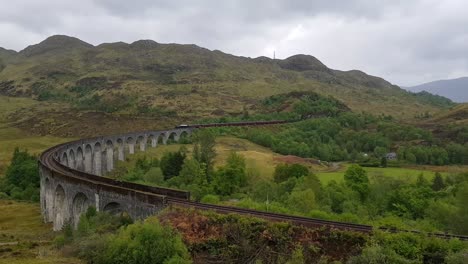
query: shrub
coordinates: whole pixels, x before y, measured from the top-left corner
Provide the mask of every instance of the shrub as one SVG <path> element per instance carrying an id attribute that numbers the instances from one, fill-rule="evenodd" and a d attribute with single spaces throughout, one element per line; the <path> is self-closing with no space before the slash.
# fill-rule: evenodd
<path id="1" fill-rule="evenodd" d="M 0 190 L 9 195 L 15 199 L 24 200 L 39 201 L 39 177 L 37 161 L 36 157 L 30 154 L 26 151 L 22 151 L 17 148 L 14 151 L 12 160 L 6 171 L 4 180 L 0 182 L 1 183 Z"/>
<path id="2" fill-rule="evenodd" d="M 203 196 L 204 197 L 200 200 L 202 203 L 217 204 L 221 201 L 220 200 L 219 196 L 215 195 L 210 194 Z"/>
<path id="3" fill-rule="evenodd" d="M 103 253 L 103 258 L 100 263 L 104 264 L 109 263 L 143 264 L 146 263 L 190 263 L 188 251 L 182 241 L 181 237 L 170 227 L 161 225 L 156 218 L 150 218 L 143 222 L 130 225 L 120 230 L 117 234 L 110 237 L 107 245 Z"/>
<path id="4" fill-rule="evenodd" d="M 292 177 L 298 178 L 309 174 L 309 172 L 308 168 L 300 164 L 280 164 L 275 167 L 274 178 L 275 182 L 279 183 L 284 181 Z"/>
<path id="5" fill-rule="evenodd" d="M 447 264 L 464 264 L 468 263 L 468 250 L 464 250 L 456 253 L 452 253 L 447 256 L 446 261 Z"/>
<path id="6" fill-rule="evenodd" d="M 397 264 L 416 263 L 403 258 L 394 252 L 393 250 L 376 245 L 372 245 L 363 249 L 361 255 L 353 257 L 346 263 L 351 264 L 371 264 L 369 263 L 376 264 Z"/>
<path id="7" fill-rule="evenodd" d="M 55 237 L 53 243 L 55 246 L 56 247 L 60 249 L 61 248 L 66 244 L 66 240 L 64 235 L 59 235 Z"/>

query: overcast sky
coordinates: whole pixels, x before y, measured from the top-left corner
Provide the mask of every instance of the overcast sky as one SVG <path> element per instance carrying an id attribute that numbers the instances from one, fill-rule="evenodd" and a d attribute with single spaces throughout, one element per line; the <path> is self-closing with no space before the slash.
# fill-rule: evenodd
<path id="1" fill-rule="evenodd" d="M 176 0 L 170 1 L 144 0 L 0 0 L 0 47 L 17 50 L 39 42 L 52 34 L 63 34 L 77 37 L 92 44 L 121 41 L 130 43 L 140 39 L 151 39 L 163 43 L 192 43 L 211 49 L 218 49 L 231 54 L 253 57 L 264 56 L 272 57 L 275 50 L 277 58 L 284 58 L 296 54 L 309 54 L 316 57 L 329 67 L 342 70 L 358 69 L 382 77 L 398 85 L 409 86 L 433 80 L 468 76 L 468 1 L 464 0 L 379 0 L 330 0 L 326 1 L 306 0 L 295 1 L 291 0 Z"/>

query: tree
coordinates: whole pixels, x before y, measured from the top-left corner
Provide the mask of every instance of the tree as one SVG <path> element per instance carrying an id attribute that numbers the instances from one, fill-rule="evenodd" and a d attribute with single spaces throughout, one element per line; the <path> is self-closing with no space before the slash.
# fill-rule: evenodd
<path id="1" fill-rule="evenodd" d="M 309 213 L 312 209 L 316 208 L 315 195 L 312 189 L 300 190 L 296 190 L 295 188 L 289 196 L 287 200 L 288 207 L 302 213 Z"/>
<path id="2" fill-rule="evenodd" d="M 428 180 L 424 177 L 423 173 L 420 173 L 418 176 L 418 177 L 416 181 L 416 186 L 420 187 L 424 187 L 429 186 L 429 184 Z"/>
<path id="3" fill-rule="evenodd" d="M 454 222 L 455 230 L 459 233 L 464 233 L 462 234 L 468 233 L 468 207 L 466 206 L 468 203 L 468 183 L 464 182 L 460 187 L 456 194 L 457 203 L 458 207 L 457 217 L 454 220 L 455 224 Z"/>
<path id="4" fill-rule="evenodd" d="M 207 184 L 206 174 L 205 171 L 204 166 L 201 165 L 197 160 L 192 158 L 193 159 L 186 159 L 179 174 L 182 183 L 188 185 L 193 183 L 200 184 Z"/>
<path id="5" fill-rule="evenodd" d="M 298 177 L 304 176 L 309 174 L 309 169 L 306 167 L 300 164 L 279 164 L 275 167 L 274 178 L 275 182 L 279 183 L 284 181 L 291 177 L 300 178 Z"/>
<path id="6" fill-rule="evenodd" d="M 381 158 L 384 157 L 387 152 L 387 149 L 383 147 L 378 146 L 374 148 L 374 153 L 377 158 Z"/>
<path id="7" fill-rule="evenodd" d="M 245 161 L 244 157 L 235 153 L 236 152 L 231 152 L 227 160 L 227 164 L 219 169 L 215 175 L 214 184 L 214 188 L 217 193 L 221 195 L 229 195 L 239 190 L 239 188 L 246 186 L 247 182 L 246 174 Z"/>
<path id="8" fill-rule="evenodd" d="M 381 160 L 381 165 L 380 163 L 381 167 L 386 168 L 388 164 L 387 158 L 386 157 L 382 157 Z"/>
<path id="9" fill-rule="evenodd" d="M 193 158 L 199 162 L 205 164 L 206 169 L 206 173 L 208 181 L 211 182 L 211 177 L 213 170 L 213 165 L 216 154 L 214 147 L 215 147 L 215 135 L 210 131 L 205 129 L 201 129 L 197 133 L 193 135 L 194 148 L 193 153 Z"/>
<path id="10" fill-rule="evenodd" d="M 436 172 L 434 177 L 433 180 L 432 185 L 432 189 L 435 191 L 439 191 L 445 188 L 445 184 L 443 179 L 440 173 L 438 172 Z"/>
<path id="11" fill-rule="evenodd" d="M 143 177 L 146 183 L 147 182 L 157 184 L 162 184 L 164 181 L 164 176 L 161 169 L 156 167 L 152 167 L 154 168 L 151 168 L 145 173 Z"/>
<path id="12" fill-rule="evenodd" d="M 356 164 L 352 164 L 346 171 L 344 177 L 345 183 L 348 187 L 357 192 L 358 192 L 362 201 L 366 199 L 369 193 L 369 180 L 367 174 L 367 172 L 360 166 Z"/>
<path id="13" fill-rule="evenodd" d="M 415 219 L 424 217 L 425 210 L 428 208 L 430 199 L 433 197 L 433 193 L 430 187 L 418 187 L 410 185 L 406 185 L 399 188 L 390 193 L 387 203 L 388 210 L 392 211 L 396 214 L 400 216 L 404 216 Z"/>
<path id="14" fill-rule="evenodd" d="M 160 163 L 160 167 L 163 173 L 164 177 L 165 180 L 169 179 L 175 176 L 178 176 L 180 171 L 181 171 L 186 155 L 182 147 L 179 151 L 175 152 L 166 152 L 162 157 Z"/>
<path id="15" fill-rule="evenodd" d="M 117 234 L 110 237 L 100 262 L 98 263 L 105 264 L 117 263 L 136 264 L 153 263 L 157 264 L 178 263 L 191 263 L 188 251 L 182 240 L 181 236 L 169 226 L 162 226 L 156 218 L 150 218 L 142 223 L 136 223 L 120 230 Z"/>
<path id="16" fill-rule="evenodd" d="M 39 201 L 39 172 L 37 162 L 37 158 L 26 151 L 22 151 L 17 148 L 14 151 L 11 163 L 7 168 L 4 181 L 0 187 L 0 192 L 2 191 L 16 199 L 26 200 Z"/>

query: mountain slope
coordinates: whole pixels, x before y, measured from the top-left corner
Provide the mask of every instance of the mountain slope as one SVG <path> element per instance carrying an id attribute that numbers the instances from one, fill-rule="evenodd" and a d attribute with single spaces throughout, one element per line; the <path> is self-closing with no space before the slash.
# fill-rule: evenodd
<path id="1" fill-rule="evenodd" d="M 457 124 L 468 125 L 468 104 L 460 104 L 447 111 L 445 111 L 437 115 L 433 118 L 430 120 L 434 123 L 436 123 L 444 125 L 453 125 Z"/>
<path id="2" fill-rule="evenodd" d="M 468 102 L 468 77 L 464 77 L 460 78 L 447 80 L 441 80 L 427 83 L 412 87 L 408 87 L 409 90 L 417 92 L 421 91 L 425 91 L 446 97 L 454 101 L 459 102 Z"/>
<path id="3" fill-rule="evenodd" d="M 38 44 L 30 46 L 18 53 L 9 54 L 0 73 L 0 94 L 11 96 L 24 96 L 47 100 L 66 102 L 79 109 L 100 111 L 134 115 L 147 114 L 153 116 L 173 116 L 189 118 L 239 114 L 245 109 L 255 112 L 256 106 L 262 99 L 268 96 L 296 91 L 313 91 L 323 95 L 332 96 L 344 103 L 354 111 L 390 114 L 396 117 L 412 117 L 425 112 L 436 112 L 446 105 L 438 104 L 402 89 L 380 78 L 368 75 L 360 71 L 337 71 L 329 68 L 313 56 L 305 55 L 296 55 L 283 60 L 275 60 L 264 57 L 254 59 L 230 55 L 217 50 L 213 51 L 193 45 L 169 44 L 162 44 L 149 40 L 141 40 L 129 44 L 121 42 L 103 44 L 94 46 L 75 38 L 64 36 L 53 36 Z"/>

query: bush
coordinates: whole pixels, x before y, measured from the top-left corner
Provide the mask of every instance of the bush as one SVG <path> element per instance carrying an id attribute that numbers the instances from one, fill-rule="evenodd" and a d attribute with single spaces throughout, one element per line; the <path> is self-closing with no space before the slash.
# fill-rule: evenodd
<path id="1" fill-rule="evenodd" d="M 9 199 L 10 198 L 6 193 L 2 192 L 0 192 L 0 199 Z"/>
<path id="2" fill-rule="evenodd" d="M 103 259 L 98 263 L 124 263 L 128 264 L 155 263 L 191 263 L 187 249 L 183 243 L 181 237 L 170 227 L 161 225 L 156 218 L 150 218 L 143 222 L 130 225 L 120 230 L 117 234 L 110 237 L 107 245 L 103 253 Z"/>
<path id="3" fill-rule="evenodd" d="M 155 184 L 162 184 L 164 181 L 164 176 L 161 169 L 156 167 L 152 167 L 154 168 L 149 169 L 143 177 L 146 183 L 147 182 Z"/>
<path id="4" fill-rule="evenodd" d="M 361 255 L 353 257 L 346 263 L 351 264 L 398 264 L 415 263 L 417 262 L 410 261 L 403 258 L 397 254 L 392 250 L 387 248 L 383 248 L 377 245 L 375 245 L 364 248 Z"/>
<path id="5" fill-rule="evenodd" d="M 275 167 L 274 178 L 275 182 L 279 183 L 284 181 L 292 177 L 298 178 L 309 174 L 309 172 L 308 168 L 300 164 L 280 164 Z"/>
<path id="6" fill-rule="evenodd" d="M 15 199 L 35 201 L 39 201 L 39 175 L 37 161 L 36 157 L 30 154 L 26 151 L 22 151 L 17 148 L 14 151 L 12 160 L 6 171 L 4 180 L 0 182 L 0 190 Z"/>
<path id="7" fill-rule="evenodd" d="M 219 196 L 210 194 L 204 196 L 203 197 L 200 201 L 200 202 L 205 203 L 213 204 L 217 204 L 221 201 L 220 200 Z"/>
<path id="8" fill-rule="evenodd" d="M 61 248 L 66 244 L 66 240 L 64 235 L 62 234 L 63 235 L 59 235 L 55 237 L 53 243 L 55 246 L 56 247 L 60 249 Z"/>
<path id="9" fill-rule="evenodd" d="M 446 261 L 447 264 L 464 264 L 468 263 L 468 250 L 464 250 L 456 253 L 452 253 L 447 256 Z"/>

